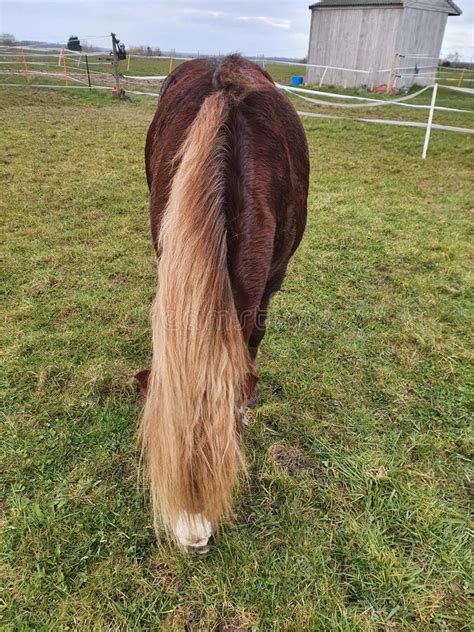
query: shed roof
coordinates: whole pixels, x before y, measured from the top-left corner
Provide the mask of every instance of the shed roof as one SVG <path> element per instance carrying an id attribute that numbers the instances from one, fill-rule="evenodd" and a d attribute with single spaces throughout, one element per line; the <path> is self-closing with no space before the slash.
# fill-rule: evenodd
<path id="1" fill-rule="evenodd" d="M 310 10 L 321 8 L 330 7 L 335 8 L 375 6 L 404 6 L 406 1 L 407 0 L 317 0 L 319 1 L 309 6 Z M 461 9 L 455 4 L 453 0 L 443 0 L 448 15 L 461 15 L 462 13 Z M 432 8 L 436 8 L 435 4 Z M 425 8 L 426 6 L 426 0 L 425 2 Z"/>

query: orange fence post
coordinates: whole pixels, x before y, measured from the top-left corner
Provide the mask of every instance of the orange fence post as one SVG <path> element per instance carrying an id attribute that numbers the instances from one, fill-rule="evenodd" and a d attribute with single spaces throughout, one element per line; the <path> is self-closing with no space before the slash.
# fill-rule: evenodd
<path id="1" fill-rule="evenodd" d="M 459 75 L 459 79 L 457 83 L 457 87 L 461 87 L 462 83 L 464 78 L 465 70 L 463 69 L 460 76 Z"/>
<path id="2" fill-rule="evenodd" d="M 64 78 L 64 85 L 67 86 L 68 86 L 67 66 L 67 54 L 66 56 L 63 52 L 63 60 Z"/>
<path id="3" fill-rule="evenodd" d="M 23 48 L 20 49 L 21 61 L 23 66 L 24 76 L 27 81 L 31 80 L 30 79 L 30 75 L 28 69 L 25 53 Z"/>
<path id="4" fill-rule="evenodd" d="M 169 69 L 169 73 L 167 74 L 170 74 L 172 70 L 173 61 L 173 57 L 171 52 L 170 54 L 170 58 Z"/>

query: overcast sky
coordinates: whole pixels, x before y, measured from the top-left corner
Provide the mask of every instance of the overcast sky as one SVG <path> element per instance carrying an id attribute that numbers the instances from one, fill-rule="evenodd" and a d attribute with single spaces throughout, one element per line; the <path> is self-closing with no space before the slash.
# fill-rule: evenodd
<path id="1" fill-rule="evenodd" d="M 219 53 L 238 51 L 248 55 L 255 55 L 301 57 L 307 54 L 310 17 L 309 0 L 168 0 L 162 1 L 140 0 L 22 0 L 0 0 L 0 32 L 13 33 L 17 39 L 33 39 L 45 41 L 65 42 L 71 33 L 92 44 L 107 46 L 108 40 L 94 38 L 114 31 L 126 45 L 142 44 L 161 47 L 163 51 L 174 49 L 187 52 Z M 463 13 L 461 17 L 449 17 L 442 52 L 446 54 L 456 51 L 468 62 L 474 55 L 474 0 L 456 0 Z"/>

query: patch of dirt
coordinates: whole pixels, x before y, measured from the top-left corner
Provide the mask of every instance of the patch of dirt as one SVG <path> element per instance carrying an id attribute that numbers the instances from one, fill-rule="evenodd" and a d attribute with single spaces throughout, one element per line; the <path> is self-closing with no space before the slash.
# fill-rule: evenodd
<path id="1" fill-rule="evenodd" d="M 55 317 L 55 321 L 58 322 L 70 320 L 74 319 L 78 316 L 79 312 L 76 305 L 68 304 L 59 309 Z"/>
<path id="2" fill-rule="evenodd" d="M 237 617 L 233 617 L 226 620 L 220 622 L 216 628 L 216 632 L 250 632 L 250 628 L 245 626 Z"/>
<path id="3" fill-rule="evenodd" d="M 157 558 L 158 559 L 152 559 L 150 568 L 154 576 L 161 585 L 165 586 L 169 589 L 178 591 L 178 590 L 182 589 L 179 580 L 174 571 L 170 565 Z"/>
<path id="4" fill-rule="evenodd" d="M 269 449 L 269 453 L 278 467 L 282 470 L 291 475 L 293 475 L 301 471 L 311 471 L 315 469 L 315 464 L 311 457 L 303 450 L 297 447 L 280 444 L 273 444 Z"/>

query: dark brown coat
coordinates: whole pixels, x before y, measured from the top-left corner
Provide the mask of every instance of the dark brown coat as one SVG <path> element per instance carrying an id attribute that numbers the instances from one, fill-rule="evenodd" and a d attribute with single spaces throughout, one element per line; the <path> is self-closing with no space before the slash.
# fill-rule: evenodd
<path id="1" fill-rule="evenodd" d="M 227 223 L 227 262 L 237 312 L 251 356 L 255 358 L 259 344 L 265 332 L 265 315 L 271 295 L 280 288 L 288 262 L 301 240 L 305 226 L 309 170 L 308 150 L 303 128 L 291 103 L 275 86 L 269 75 L 258 66 L 236 55 L 221 60 L 199 59 L 183 63 L 170 74 L 162 87 L 159 105 L 149 130 L 146 145 L 146 171 L 150 194 L 150 217 L 153 242 L 157 248 L 161 217 L 167 203 L 171 183 L 177 166 L 174 158 L 182 143 L 205 98 L 217 90 L 225 90 L 233 102 L 226 126 L 227 139 L 225 212 Z"/>

